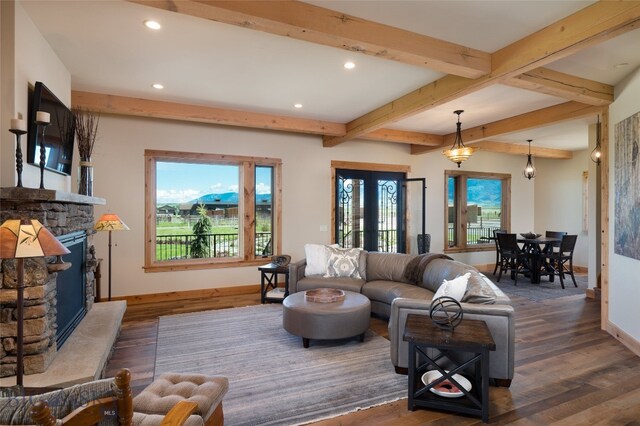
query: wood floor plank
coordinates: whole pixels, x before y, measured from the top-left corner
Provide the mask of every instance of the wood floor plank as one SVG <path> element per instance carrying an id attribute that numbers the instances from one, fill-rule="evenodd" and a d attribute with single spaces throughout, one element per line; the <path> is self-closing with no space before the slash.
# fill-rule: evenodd
<path id="1" fill-rule="evenodd" d="M 611 336 L 600 330 L 600 304 L 583 296 L 571 296 L 536 302 L 515 295 L 512 299 L 516 321 L 516 373 L 511 388 L 490 388 L 490 420 L 491 424 L 536 425 L 640 425 L 640 359 Z M 121 368 L 131 368 L 134 395 L 138 393 L 153 380 L 157 337 L 158 317 L 165 315 L 236 307 L 259 304 L 259 295 L 253 294 L 154 303 L 128 306 L 121 331 L 105 371 L 105 376 L 112 376 Z M 354 425 L 481 425 L 480 419 L 433 410 L 419 409 L 412 412 L 407 410 L 407 399 L 402 399 L 394 402 L 315 423 L 321 426 Z M 372 316 L 370 329 L 388 339 L 387 320 Z"/>

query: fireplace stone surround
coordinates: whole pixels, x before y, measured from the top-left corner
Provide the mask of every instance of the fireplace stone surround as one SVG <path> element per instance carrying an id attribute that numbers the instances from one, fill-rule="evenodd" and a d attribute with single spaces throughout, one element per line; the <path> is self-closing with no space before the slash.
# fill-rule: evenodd
<path id="1" fill-rule="evenodd" d="M 87 239 L 85 257 L 85 308 L 87 312 L 92 308 L 94 302 L 95 284 L 95 273 L 98 263 L 94 256 L 93 241 L 94 205 L 106 205 L 105 199 L 52 190 L 25 188 L 0 188 L 0 224 L 8 219 L 37 219 L 56 237 L 82 232 L 86 233 Z M 45 372 L 54 359 L 58 350 L 56 342 L 57 304 L 56 277 L 55 267 L 50 265 L 54 258 L 29 258 L 24 261 L 25 268 L 24 279 L 25 285 L 24 320 L 25 375 Z M 0 266 L 1 281 L 0 294 L 0 377 L 15 375 L 16 359 L 16 277 L 15 260 L 3 259 Z"/>

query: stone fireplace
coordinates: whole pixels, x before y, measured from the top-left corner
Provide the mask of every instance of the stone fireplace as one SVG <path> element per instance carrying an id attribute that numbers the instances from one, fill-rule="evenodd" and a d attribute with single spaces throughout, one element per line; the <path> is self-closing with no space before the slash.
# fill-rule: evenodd
<path id="1" fill-rule="evenodd" d="M 96 283 L 95 273 L 98 263 L 94 256 L 93 243 L 94 205 L 106 204 L 104 199 L 59 191 L 25 188 L 0 188 L 0 223 L 8 219 L 37 219 L 72 252 L 62 258 L 73 265 L 65 271 L 59 271 L 53 263 L 53 258 L 25 258 L 24 325 L 25 375 L 45 372 L 55 357 L 57 352 L 87 312 L 93 307 Z M 3 259 L 0 266 L 1 281 L 0 292 L 0 327 L 1 331 L 0 360 L 0 377 L 15 375 L 16 359 L 16 277 L 15 260 Z"/>

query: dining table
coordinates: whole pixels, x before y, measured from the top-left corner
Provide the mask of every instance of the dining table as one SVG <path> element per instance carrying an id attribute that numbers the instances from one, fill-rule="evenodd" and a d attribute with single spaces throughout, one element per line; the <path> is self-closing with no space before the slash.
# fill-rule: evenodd
<path id="1" fill-rule="evenodd" d="M 554 245 L 559 245 L 562 239 L 551 237 L 545 237 L 529 238 L 521 236 L 516 240 L 523 245 L 522 251 L 528 255 L 530 275 L 531 283 L 540 284 L 541 272 L 547 253 L 551 252 Z M 554 278 L 554 274 L 549 274 L 549 280 L 552 282 Z"/>

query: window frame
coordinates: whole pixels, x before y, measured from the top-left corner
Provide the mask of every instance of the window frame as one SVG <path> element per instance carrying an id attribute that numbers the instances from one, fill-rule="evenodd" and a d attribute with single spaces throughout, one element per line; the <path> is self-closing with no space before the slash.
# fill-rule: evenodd
<path id="1" fill-rule="evenodd" d="M 449 178 L 453 177 L 456 186 L 454 203 L 455 221 L 454 227 L 457 235 L 466 235 L 467 225 L 467 179 L 494 179 L 502 181 L 501 220 L 501 228 L 509 230 L 511 221 L 510 217 L 511 193 L 511 174 L 454 170 L 444 170 L 444 253 L 468 252 L 489 251 L 496 250 L 493 241 L 486 244 L 467 245 L 467 238 L 458 239 L 455 246 L 449 248 L 448 241 L 449 224 L 448 217 L 448 208 Z"/>
<path id="2" fill-rule="evenodd" d="M 277 158 L 258 157 L 157 150 L 145 150 L 145 262 L 143 269 L 147 272 L 157 272 L 198 269 L 210 269 L 262 265 L 270 256 L 263 256 L 255 253 L 256 212 L 255 197 L 255 166 L 273 167 L 272 198 L 272 209 L 273 219 L 272 240 L 273 255 L 281 255 L 282 239 L 282 187 L 282 160 Z M 238 217 L 243 229 L 239 233 L 242 251 L 239 257 L 186 259 L 159 261 L 155 260 L 156 246 L 156 222 L 155 218 L 157 187 L 157 162 L 194 163 L 232 165 L 238 166 L 240 171 Z"/>

